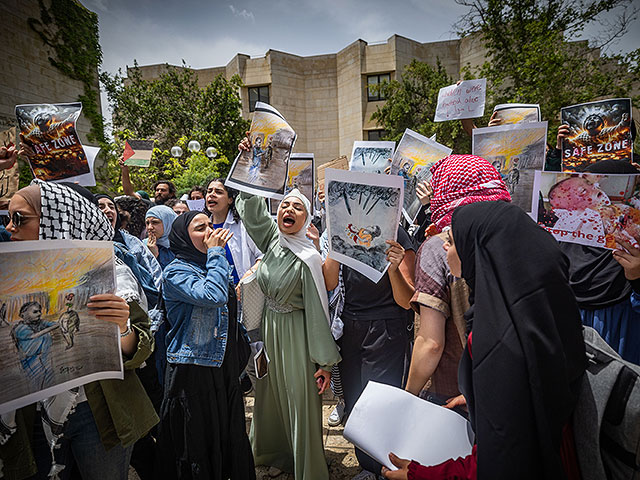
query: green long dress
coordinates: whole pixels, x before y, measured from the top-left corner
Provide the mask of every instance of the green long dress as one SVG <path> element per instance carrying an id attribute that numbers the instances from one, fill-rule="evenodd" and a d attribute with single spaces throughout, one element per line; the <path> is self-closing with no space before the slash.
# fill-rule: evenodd
<path id="1" fill-rule="evenodd" d="M 236 200 L 236 206 L 246 229 L 260 250 L 266 252 L 257 271 L 257 279 L 263 291 L 271 299 L 272 307 L 265 305 L 262 323 L 262 336 L 270 361 L 267 377 L 257 380 L 254 412 L 250 436 L 256 465 L 269 465 L 294 474 L 297 480 L 329 479 L 323 446 L 321 399 L 313 376 L 318 367 L 328 370 L 341 359 L 330 331 L 314 281 L 308 266 L 289 250 L 279 245 L 277 225 L 268 213 L 264 198 L 241 193 Z M 288 313 L 279 313 L 273 310 L 283 310 L 294 309 Z"/>

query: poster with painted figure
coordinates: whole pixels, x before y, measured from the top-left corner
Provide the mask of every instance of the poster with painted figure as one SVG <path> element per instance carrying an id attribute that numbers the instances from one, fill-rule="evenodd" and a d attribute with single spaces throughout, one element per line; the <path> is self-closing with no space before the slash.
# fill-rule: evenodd
<path id="1" fill-rule="evenodd" d="M 115 292 L 115 275 L 113 242 L 98 241 L 52 240 L 0 243 L 0 358 L 0 377 L 3 387 L 0 391 L 0 414 L 10 411 L 84 384 L 101 379 L 123 379 L 123 369 L 118 325 L 95 318 L 86 306 L 92 295 Z"/>
<path id="2" fill-rule="evenodd" d="M 611 99 L 565 107 L 561 109 L 561 123 L 569 125 L 570 135 L 562 140 L 562 171 L 581 171 L 587 166 L 600 160 L 609 159 L 631 161 L 633 142 L 631 136 L 632 113 L 631 108 L 631 99 Z"/>
<path id="3" fill-rule="evenodd" d="M 511 104 L 502 104 L 494 106 L 494 113 L 493 118 L 501 119 L 502 125 L 534 122 L 541 122 L 540 106 L 536 104 L 523 104 L 513 103 Z"/>
<path id="4" fill-rule="evenodd" d="M 76 123 L 82 109 L 82 104 L 78 102 L 65 104 L 48 104 L 16 105 L 15 112 L 22 142 L 31 147 L 34 153 L 28 160 L 35 177 L 45 181 L 58 180 L 89 173 L 90 169 L 86 155 L 76 130 Z"/>
<path id="5" fill-rule="evenodd" d="M 637 240 L 640 236 L 640 174 L 636 175 L 572 173 L 568 172 L 536 172 L 534 191 L 534 206 L 532 214 L 533 218 L 559 241 L 611 249 L 616 249 L 616 239 L 623 239 L 639 249 Z"/>
<path id="6" fill-rule="evenodd" d="M 314 179 L 315 165 L 313 153 L 293 153 L 290 158 L 287 179 L 287 183 L 285 189 L 285 195 L 292 190 L 296 188 L 307 197 L 313 208 L 314 203 L 314 187 L 315 183 Z M 270 206 L 271 214 L 276 215 L 280 200 L 270 199 Z"/>
<path id="7" fill-rule="evenodd" d="M 358 171 L 368 173 L 376 173 L 380 174 L 385 173 L 385 168 L 389 166 L 389 161 L 393 156 L 395 146 L 395 142 L 389 141 L 355 141 L 353 147 L 351 157 L 349 164 L 349 170 L 354 171 Z"/>
<path id="8" fill-rule="evenodd" d="M 296 133 L 278 111 L 270 105 L 257 101 L 249 133 L 251 148 L 247 151 L 241 151 L 236 158 L 225 181 L 226 185 L 241 191 L 279 200 L 283 198 L 287 177 L 287 170 L 290 156 L 296 137 Z"/>
<path id="9" fill-rule="evenodd" d="M 535 170 L 541 170 L 544 165 L 546 150 L 547 122 L 532 122 L 473 129 L 472 150 L 473 154 L 481 157 L 493 164 L 500 173 L 507 186 L 513 202 L 527 212 L 531 212 L 531 203 Z"/>
<path id="10" fill-rule="evenodd" d="M 484 114 L 486 90 L 486 79 L 477 79 L 459 82 L 461 83 L 441 88 L 438 95 L 437 104 L 434 122 L 480 117 Z"/>
<path id="11" fill-rule="evenodd" d="M 19 166 L 17 161 L 12 167 L 0 171 L 0 209 L 6 209 L 11 198 L 18 189 L 19 183 Z M 11 147 L 16 147 L 16 128 L 14 127 L 0 132 L 0 147 L 10 148 Z"/>
<path id="12" fill-rule="evenodd" d="M 430 167 L 443 158 L 451 154 L 452 149 L 438 143 L 407 128 L 394 154 L 391 166 L 391 175 L 400 175 L 404 180 L 403 215 L 409 223 L 413 223 L 420 210 L 421 205 L 416 193 L 417 183 L 430 180 Z"/>
<path id="13" fill-rule="evenodd" d="M 334 259 L 352 268 L 377 283 L 385 273 L 389 265 L 386 259 L 386 251 L 389 247 L 386 240 L 396 240 L 402 205 L 404 182 L 400 176 L 367 173 L 328 169 L 325 177 L 326 187 L 325 207 L 327 211 L 327 224 L 329 243 L 329 256 Z"/>

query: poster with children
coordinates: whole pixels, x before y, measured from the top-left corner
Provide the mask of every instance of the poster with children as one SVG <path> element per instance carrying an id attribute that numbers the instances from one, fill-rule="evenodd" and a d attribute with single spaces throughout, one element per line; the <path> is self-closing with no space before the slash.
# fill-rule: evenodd
<path id="1" fill-rule="evenodd" d="M 123 369 L 118 326 L 114 323 L 97 319 L 89 310 L 87 305 L 93 295 L 115 292 L 115 269 L 113 243 L 103 241 L 49 240 L 0 243 L 0 351 L 0 414 L 10 411 L 84 384 L 101 379 L 123 379 Z"/>
<path id="2" fill-rule="evenodd" d="M 310 201 L 313 209 L 314 201 L 314 174 L 315 170 L 314 165 L 314 153 L 292 153 L 289 161 L 289 165 L 287 177 L 287 183 L 285 189 L 285 194 L 296 188 Z M 280 202 L 274 199 L 270 199 L 270 204 L 271 214 L 276 215 L 278 206 Z"/>
<path id="3" fill-rule="evenodd" d="M 513 203 L 519 206 L 527 212 L 531 212 L 531 202 L 535 169 L 543 169 L 545 159 L 546 147 L 547 122 L 532 122 L 473 129 L 472 150 L 473 154 L 484 158 L 495 166 L 500 173 L 511 195 Z"/>
<path id="4" fill-rule="evenodd" d="M 632 151 L 631 125 L 632 119 L 631 100 L 627 98 L 611 99 L 565 107 L 561 109 L 561 123 L 569 125 L 569 136 L 562 141 L 562 171 L 581 171 L 587 166 L 598 161 L 606 159 L 632 161 Z"/>
<path id="5" fill-rule="evenodd" d="M 461 81 L 460 83 L 441 88 L 438 95 L 437 104 L 434 122 L 481 117 L 484 113 L 486 90 L 486 79 L 475 79 L 473 80 Z"/>
<path id="6" fill-rule="evenodd" d="M 623 239 L 637 248 L 640 235 L 640 174 L 636 175 L 545 172 L 536 172 L 534 187 L 534 198 L 532 216 L 559 241 L 612 249 L 616 249 L 616 239 Z"/>
<path id="7" fill-rule="evenodd" d="M 225 181 L 225 185 L 250 193 L 279 200 L 283 198 L 286 184 L 288 163 L 296 137 L 295 132 L 280 113 L 270 105 L 257 101 L 249 133 L 251 148 L 247 151 L 241 151 L 236 158 Z"/>
<path id="8" fill-rule="evenodd" d="M 403 191 L 403 179 L 395 175 L 374 174 L 333 169 L 327 169 L 325 181 L 326 188 L 325 205 L 327 212 L 327 224 L 329 244 L 329 256 L 361 273 L 377 284 L 389 266 L 385 253 L 389 246 L 385 240 L 396 240 L 402 205 Z"/>
<path id="9" fill-rule="evenodd" d="M 76 130 L 76 122 L 80 115 L 83 105 L 79 102 L 66 104 L 50 104 L 16 105 L 15 112 L 21 135 L 21 140 L 33 150 L 34 154 L 29 157 L 29 163 L 35 177 L 45 181 L 57 180 L 88 173 L 90 169 L 86 155 Z"/>
<path id="10" fill-rule="evenodd" d="M 404 180 L 403 216 L 412 224 L 420 210 L 420 202 L 416 195 L 416 188 L 417 184 L 430 178 L 430 167 L 438 161 L 451 154 L 452 149 L 438 143 L 407 128 L 394 154 L 391 166 L 391 175 L 400 175 Z"/>

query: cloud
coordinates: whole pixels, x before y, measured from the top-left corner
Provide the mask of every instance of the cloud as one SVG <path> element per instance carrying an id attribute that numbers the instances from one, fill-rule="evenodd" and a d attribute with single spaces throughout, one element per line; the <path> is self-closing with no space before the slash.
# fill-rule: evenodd
<path id="1" fill-rule="evenodd" d="M 245 20 L 250 20 L 255 23 L 255 18 L 253 12 L 249 11 L 245 9 L 240 10 L 235 7 L 236 6 L 230 5 L 229 6 L 229 7 L 232 13 L 236 16 L 241 18 Z"/>

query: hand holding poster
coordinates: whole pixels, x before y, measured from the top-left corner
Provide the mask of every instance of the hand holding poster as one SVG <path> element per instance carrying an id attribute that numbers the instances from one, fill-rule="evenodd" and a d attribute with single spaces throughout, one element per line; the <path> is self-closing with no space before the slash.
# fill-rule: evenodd
<path id="1" fill-rule="evenodd" d="M 243 151 L 237 156 L 226 180 L 225 185 L 250 193 L 276 199 L 283 199 L 289 158 L 297 135 L 284 118 L 276 109 L 265 103 L 257 102 L 249 134 L 251 149 L 247 151 Z"/>
<path id="2" fill-rule="evenodd" d="M 473 154 L 482 157 L 494 165 L 501 174 L 509 190 L 513 202 L 526 211 L 530 213 L 534 174 L 534 170 L 543 168 L 546 152 L 547 122 L 534 122 L 473 129 L 472 150 Z"/>
<path id="3" fill-rule="evenodd" d="M 452 149 L 444 146 L 429 138 L 407 129 L 398 145 L 391 164 L 391 174 L 401 176 L 404 180 L 403 214 L 409 223 L 413 223 L 420 209 L 420 202 L 416 194 L 416 188 L 417 184 L 430 178 L 430 167 L 438 161 L 451 154 Z"/>
<path id="4" fill-rule="evenodd" d="M 329 256 L 363 274 L 376 283 L 382 278 L 389 265 L 386 259 L 386 251 L 389 247 L 385 240 L 396 240 L 403 195 L 403 179 L 395 175 L 385 175 L 329 169 L 326 172 L 326 193 L 325 202 L 327 213 L 327 224 L 329 243 Z"/>
<path id="5" fill-rule="evenodd" d="M 35 402 L 72 388 L 100 379 L 123 378 L 123 367 L 117 324 L 97 319 L 88 311 L 87 304 L 91 295 L 115 292 L 113 242 L 92 241 L 49 240 L 0 243 L 0 353 L 0 375 L 3 387 L 0 391 L 0 414 Z"/>
<path id="6" fill-rule="evenodd" d="M 29 156 L 29 162 L 35 177 L 44 181 L 57 180 L 88 173 L 90 171 L 87 159 L 76 130 L 76 122 L 82 110 L 82 103 L 64 104 L 16 105 L 15 110 L 22 141 L 33 150 L 34 155 Z"/>
<path id="7" fill-rule="evenodd" d="M 484 113 L 486 89 L 486 79 L 473 80 L 463 81 L 456 85 L 444 87 L 439 91 L 434 122 L 438 122 L 451 120 L 481 117 Z"/>
<path id="8" fill-rule="evenodd" d="M 612 249 L 616 249 L 616 239 L 622 239 L 639 249 L 638 240 L 640 236 L 640 175 L 536 172 L 534 188 L 533 217 L 559 241 Z"/>
<path id="9" fill-rule="evenodd" d="M 389 166 L 389 161 L 393 156 L 395 146 L 395 142 L 389 141 L 355 141 L 353 147 L 351 158 L 349 164 L 349 170 L 370 173 L 376 173 L 380 174 L 384 173 L 385 168 Z"/>
<path id="10" fill-rule="evenodd" d="M 520 104 L 514 103 L 512 104 L 501 104 L 494 107 L 493 119 L 501 119 L 501 125 L 535 122 L 541 122 L 540 106 L 536 104 Z"/>
<path id="11" fill-rule="evenodd" d="M 609 159 L 631 161 L 632 157 L 632 149 L 631 126 L 632 116 L 630 99 L 611 99 L 561 108 L 562 123 L 569 125 L 570 135 L 562 141 L 562 171 L 580 171 L 585 167 L 600 160 Z"/>
<path id="12" fill-rule="evenodd" d="M 124 152 L 123 151 L 124 164 L 128 166 L 149 167 L 151 158 L 153 153 L 154 144 L 154 140 L 139 140 L 131 139 L 126 141 Z"/>

